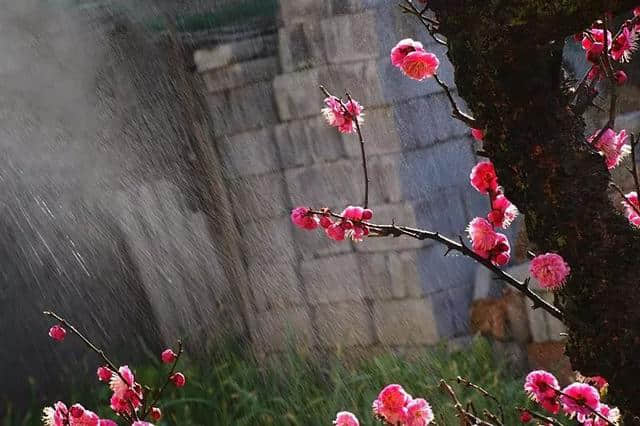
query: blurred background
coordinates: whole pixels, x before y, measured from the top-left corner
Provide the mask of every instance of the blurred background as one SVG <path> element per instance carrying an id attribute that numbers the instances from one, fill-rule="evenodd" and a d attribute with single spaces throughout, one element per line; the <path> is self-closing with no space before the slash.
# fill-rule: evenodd
<path id="1" fill-rule="evenodd" d="M 243 411 L 243 392 L 289 392 L 306 387 L 291 378 L 276 376 L 266 366 L 286 359 L 293 375 L 319 374 L 312 392 L 342 392 L 356 404 L 392 371 L 423 377 L 452 351 L 466 351 L 470 358 L 446 369 L 500 377 L 503 365 L 512 377 L 532 365 L 571 374 L 562 353 L 562 324 L 529 309 L 520 296 L 507 290 L 467 258 L 445 253 L 441 246 L 402 238 L 333 243 L 321 234 L 294 230 L 288 217 L 291 208 L 302 204 L 339 210 L 362 199 L 360 155 L 356 136 L 340 134 L 323 122 L 321 83 L 337 95 L 347 90 L 365 106 L 364 135 L 368 152 L 374 222 L 415 225 L 453 236 L 462 235 L 469 220 L 487 211 L 487 200 L 468 185 L 477 147 L 465 126 L 451 118 L 448 100 L 435 81 L 412 82 L 390 65 L 389 52 L 399 39 L 410 37 L 421 41 L 442 60 L 440 75 L 451 87 L 455 83 L 442 46 L 434 44 L 416 18 L 402 14 L 396 2 L 379 0 L 96 0 L 2 0 L 0 19 L 0 336 L 4 344 L 0 352 L 0 413 L 8 424 L 32 424 L 35 418 L 22 415 L 27 407 L 66 398 L 91 381 L 99 361 L 74 338 L 57 345 L 46 336 L 50 323 L 41 312 L 52 309 L 77 325 L 123 364 L 146 366 L 163 347 L 183 337 L 190 360 L 204 378 L 193 393 L 172 406 L 178 424 L 317 424 L 309 419 L 281 416 L 278 406 L 289 407 L 286 400 L 251 411 L 256 417 L 233 417 L 234 410 Z M 628 72 L 632 83 L 623 90 L 621 128 L 638 131 L 638 62 Z M 226 393 L 206 394 L 214 387 L 218 393 L 239 372 L 253 371 L 229 391 L 239 396 L 217 421 L 184 420 L 185 412 L 222 409 Z M 331 368 L 382 360 L 364 382 L 335 382 L 335 377 L 360 377 L 357 369 L 334 377 L 328 373 L 325 355 L 338 356 Z M 513 248 L 512 273 L 525 277 L 527 245 L 520 219 L 508 231 Z M 566 68 L 579 80 L 586 70 L 582 50 L 571 42 L 566 51 Z M 591 131 L 603 121 L 596 109 L 588 118 Z"/>

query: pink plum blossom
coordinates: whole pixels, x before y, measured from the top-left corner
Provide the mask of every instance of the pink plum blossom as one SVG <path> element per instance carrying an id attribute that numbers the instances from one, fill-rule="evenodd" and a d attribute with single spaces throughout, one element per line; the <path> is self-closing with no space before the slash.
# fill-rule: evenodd
<path id="1" fill-rule="evenodd" d="M 333 422 L 334 425 L 339 426 L 359 426 L 360 424 L 357 418 L 353 413 L 346 411 L 341 411 L 343 412 L 338 412 L 336 418 Z"/>
<path id="2" fill-rule="evenodd" d="M 433 421 L 434 417 L 431 407 L 427 401 L 421 398 L 416 398 L 418 399 L 414 399 L 407 404 L 407 417 L 406 426 L 425 426 L 429 424 Z"/>
<path id="3" fill-rule="evenodd" d="M 177 355 L 175 353 L 172 349 L 169 348 L 164 350 L 161 354 L 161 359 L 163 363 L 168 364 L 172 363 L 177 359 Z M 292 212 L 292 216 L 293 218 L 293 214 Z"/>
<path id="4" fill-rule="evenodd" d="M 478 191 L 483 194 L 492 194 L 497 192 L 498 188 L 498 181 L 494 166 L 491 161 L 484 161 L 475 165 L 472 170 L 470 176 L 471 185 Z"/>
<path id="5" fill-rule="evenodd" d="M 530 275 L 537 280 L 543 288 L 554 290 L 561 287 L 565 282 L 567 277 L 570 273 L 570 267 L 561 256 L 555 253 L 546 253 L 535 257 L 530 264 Z"/>
<path id="6" fill-rule="evenodd" d="M 376 415 L 393 425 L 406 422 L 408 414 L 407 405 L 412 399 L 410 395 L 405 392 L 401 385 L 395 384 L 389 384 L 379 394 L 377 398 L 373 403 L 373 410 Z"/>
<path id="7" fill-rule="evenodd" d="M 111 389 L 113 392 L 110 402 L 111 408 L 118 413 L 128 413 L 131 411 L 131 407 L 137 409 L 141 406 L 143 397 L 141 387 L 135 382 L 135 378 L 128 366 L 123 366 L 119 368 L 119 374 L 113 374 L 109 384 Z"/>
<path id="8" fill-rule="evenodd" d="M 53 407 L 45 407 L 43 410 L 42 423 L 43 421 L 44 426 L 65 426 L 68 422 L 69 412 L 66 405 L 63 402 L 59 401 L 55 403 Z"/>
<path id="9" fill-rule="evenodd" d="M 487 256 L 495 266 L 504 266 L 509 262 L 510 258 L 510 245 L 508 239 L 505 235 L 500 233 L 496 233 L 496 243 L 492 249 L 489 252 Z"/>
<path id="10" fill-rule="evenodd" d="M 480 129 L 472 128 L 471 131 L 471 133 L 473 137 L 476 141 L 483 141 L 484 137 L 484 131 Z"/>
<path id="11" fill-rule="evenodd" d="M 557 380 L 552 374 L 542 370 L 536 370 L 529 373 L 525 380 L 524 389 L 532 400 L 537 402 L 548 411 L 555 414 L 559 411 L 560 406 L 557 397 L 557 390 L 560 388 Z"/>
<path id="12" fill-rule="evenodd" d="M 347 238 L 357 242 L 362 241 L 369 233 L 368 227 L 361 222 L 369 220 L 374 216 L 372 210 L 363 208 L 358 206 L 347 206 L 340 215 L 343 219 L 330 225 L 325 229 L 328 237 L 336 241 L 341 241 Z"/>
<path id="13" fill-rule="evenodd" d="M 579 422 L 583 422 L 592 414 L 593 410 L 598 409 L 600 402 L 600 395 L 596 388 L 587 384 L 575 382 L 562 390 L 562 395 L 560 395 L 560 400 L 562 404 L 563 411 L 568 415 L 572 417 L 575 415 Z"/>
<path id="14" fill-rule="evenodd" d="M 628 77 L 626 73 L 622 70 L 619 70 L 614 73 L 614 78 L 617 84 L 621 86 L 625 84 L 628 79 Z"/>
<path id="15" fill-rule="evenodd" d="M 99 381 L 104 382 L 109 382 L 113 374 L 113 373 L 108 367 L 104 366 L 100 366 L 97 370 L 97 374 Z"/>
<path id="16" fill-rule="evenodd" d="M 397 43 L 395 47 L 391 50 L 391 61 L 393 66 L 400 68 L 402 67 L 402 64 L 407 55 L 413 52 L 418 51 L 424 51 L 422 43 L 413 40 L 409 38 L 401 40 Z"/>
<path id="17" fill-rule="evenodd" d="M 98 415 L 93 412 L 89 410 L 84 409 L 80 404 L 74 404 L 70 410 L 69 422 L 69 426 L 98 426 L 100 421 Z"/>
<path id="18" fill-rule="evenodd" d="M 99 424 L 99 426 L 118 426 L 116 422 L 112 420 L 108 419 L 100 419 Z"/>
<path id="19" fill-rule="evenodd" d="M 604 50 L 604 46 L 605 42 L 604 37 L 604 33 L 603 29 L 597 28 L 592 28 L 583 36 L 582 43 L 582 48 L 586 51 L 587 55 L 587 59 L 593 62 L 597 62 L 600 55 Z M 607 30 L 607 46 L 611 47 L 612 34 Z"/>
<path id="20" fill-rule="evenodd" d="M 186 379 L 183 373 L 178 372 L 178 373 L 173 374 L 170 378 L 170 379 L 175 386 L 179 388 L 184 387 L 186 383 Z"/>
<path id="21" fill-rule="evenodd" d="M 142 421 L 134 421 L 136 422 L 132 423 L 132 426 L 153 426 L 153 424 L 148 422 Z"/>
<path id="22" fill-rule="evenodd" d="M 603 154 L 608 169 L 612 169 L 616 167 L 626 155 L 631 152 L 631 146 L 626 143 L 628 136 L 626 130 L 622 130 L 618 133 L 608 127 L 596 142 L 594 139 L 599 135 L 600 131 L 597 132 L 588 139 L 590 143 Z"/>
<path id="23" fill-rule="evenodd" d="M 420 81 L 432 77 L 436 73 L 440 63 L 436 55 L 432 53 L 424 51 L 414 51 L 407 55 L 402 62 L 402 70 L 407 76 L 415 80 Z"/>
<path id="24" fill-rule="evenodd" d="M 640 216 L 637 211 L 640 211 L 640 205 L 637 193 L 634 191 L 625 195 L 625 199 L 622 203 L 625 208 L 625 214 L 630 223 L 636 227 L 640 227 Z"/>
<path id="25" fill-rule="evenodd" d="M 319 219 L 314 215 L 310 214 L 310 209 L 306 207 L 297 207 L 292 210 L 291 215 L 290 215 L 292 223 L 296 226 L 302 229 L 308 230 L 312 230 L 318 227 L 319 223 Z M 163 351 L 162 357 L 164 363 L 165 353 Z"/>
<path id="26" fill-rule="evenodd" d="M 345 234 L 346 230 L 342 225 L 341 223 L 335 223 L 326 228 L 326 233 L 329 238 L 335 241 L 343 241 L 345 238 Z"/>
<path id="27" fill-rule="evenodd" d="M 496 244 L 496 233 L 491 223 L 484 218 L 476 217 L 469 224 L 467 229 L 469 237 L 472 243 L 472 248 L 477 251 L 487 252 L 493 248 Z"/>
<path id="28" fill-rule="evenodd" d="M 363 121 L 363 108 L 356 100 L 350 100 L 343 105 L 340 99 L 334 96 L 331 96 L 324 99 L 325 107 L 321 111 L 329 125 L 337 128 L 342 133 L 353 133 L 356 129 L 354 118 L 361 124 Z"/>
<path id="29" fill-rule="evenodd" d="M 630 59 L 633 52 L 637 47 L 637 34 L 635 29 L 629 29 L 626 25 L 617 37 L 616 37 L 611 46 L 611 56 L 614 60 L 622 62 L 628 62 Z"/>
<path id="30" fill-rule="evenodd" d="M 492 225 L 496 227 L 501 227 L 504 229 L 508 228 L 509 226 L 518 214 L 518 210 L 503 194 L 499 194 L 491 201 L 492 209 L 487 218 Z"/>
<path id="31" fill-rule="evenodd" d="M 601 403 L 598 407 L 597 412 L 607 419 L 611 423 L 618 424 L 620 419 L 620 412 L 618 408 L 612 408 L 605 404 Z M 591 417 L 586 419 L 583 424 L 585 426 L 608 426 L 610 423 L 609 423 L 595 414 Z"/>
<path id="32" fill-rule="evenodd" d="M 49 333 L 48 333 L 51 338 L 57 341 L 63 341 L 65 338 L 67 333 L 65 329 L 61 326 L 59 325 L 55 325 L 50 328 Z"/>

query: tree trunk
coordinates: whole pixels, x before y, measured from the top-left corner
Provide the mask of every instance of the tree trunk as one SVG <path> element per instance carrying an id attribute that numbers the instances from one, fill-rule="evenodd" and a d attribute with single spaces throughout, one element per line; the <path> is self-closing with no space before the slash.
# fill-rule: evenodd
<path id="1" fill-rule="evenodd" d="M 600 375 L 609 380 L 611 400 L 629 414 L 640 417 L 640 292 L 638 288 L 636 257 L 640 250 L 640 233 L 631 227 L 609 198 L 608 185 L 610 178 L 602 157 L 591 152 L 585 144 L 585 121 L 569 107 L 570 96 L 562 89 L 561 59 L 565 38 L 588 27 L 605 13 L 605 2 L 611 12 L 630 10 L 638 1 L 509 0 L 486 2 L 466 0 L 428 0 L 440 23 L 440 32 L 448 38 L 449 56 L 455 68 L 456 83 L 460 94 L 486 132 L 484 148 L 493 162 L 506 195 L 525 215 L 528 235 L 537 253 L 552 251 L 560 253 L 571 266 L 570 279 L 558 296 L 557 305 L 565 312 L 569 335 L 566 351 L 574 368 L 585 375 Z"/>

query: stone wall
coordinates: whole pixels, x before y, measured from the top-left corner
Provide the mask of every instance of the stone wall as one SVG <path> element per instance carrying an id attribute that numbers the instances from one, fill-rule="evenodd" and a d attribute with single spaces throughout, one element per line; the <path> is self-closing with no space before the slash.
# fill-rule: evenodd
<path id="1" fill-rule="evenodd" d="M 306 345 L 330 348 L 360 345 L 383 345 L 401 349 L 469 334 L 468 311 L 472 296 L 475 264 L 457 256 L 444 257 L 442 247 L 409 239 L 370 239 L 360 244 L 330 242 L 324 235 L 292 229 L 288 216 L 291 206 L 314 204 L 339 209 L 348 204 L 362 202 L 362 179 L 357 139 L 352 135 L 342 135 L 326 125 L 320 115 L 323 96 L 318 87 L 322 83 L 335 94 L 347 90 L 366 107 L 364 132 L 371 176 L 370 201 L 377 222 L 416 224 L 453 235 L 461 234 L 471 217 L 486 210 L 485 200 L 469 188 L 468 173 L 476 160 L 467 128 L 450 118 L 450 107 L 443 91 L 432 81 L 418 83 L 407 79 L 389 63 L 389 51 L 401 37 L 416 37 L 444 59 L 444 49 L 432 43 L 422 28 L 403 15 L 390 2 L 316 2 L 293 0 L 281 2 L 281 24 L 277 35 L 194 51 L 194 61 L 206 84 L 218 151 L 224 166 L 224 175 L 231 193 L 237 223 L 245 245 L 245 261 L 249 276 L 255 320 L 251 333 L 257 346 L 268 351 L 281 349 L 289 338 Z M 452 84 L 451 64 L 443 60 L 440 76 Z"/>

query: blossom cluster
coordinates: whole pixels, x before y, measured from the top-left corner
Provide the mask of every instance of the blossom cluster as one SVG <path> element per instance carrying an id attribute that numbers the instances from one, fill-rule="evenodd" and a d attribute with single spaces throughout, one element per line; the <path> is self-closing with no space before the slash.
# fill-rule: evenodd
<path id="1" fill-rule="evenodd" d="M 495 266 L 502 266 L 508 263 L 510 259 L 510 245 L 506 235 L 495 231 L 495 228 L 507 229 L 517 215 L 519 211 L 504 195 L 498 181 L 494 166 L 490 161 L 484 161 L 475 165 L 472 170 L 470 176 L 471 185 L 479 192 L 489 196 L 491 209 L 486 218 L 478 217 L 472 219 L 467 228 L 473 251 L 484 258 L 489 259 Z"/>
<path id="2" fill-rule="evenodd" d="M 640 210 L 640 204 L 638 198 L 638 194 L 634 191 L 626 194 L 625 199 L 622 203 L 625 208 L 625 214 L 630 223 L 636 227 L 640 227 L 640 214 L 638 213 Z"/>
<path id="3" fill-rule="evenodd" d="M 393 66 L 401 69 L 406 76 L 415 80 L 420 81 L 435 75 L 440 63 L 436 55 L 425 50 L 421 42 L 409 38 L 399 41 L 391 51 L 391 62 Z"/>
<path id="4" fill-rule="evenodd" d="M 374 216 L 372 210 L 357 206 L 349 206 L 344 209 L 340 215 L 333 215 L 327 208 L 319 212 L 315 212 L 306 207 L 297 207 L 293 209 L 290 216 L 293 224 L 302 229 L 309 230 L 313 230 L 319 227 L 324 229 L 327 236 L 334 241 L 341 241 L 348 239 L 357 242 L 362 241 L 370 232 L 369 226 L 367 222 Z"/>
<path id="5" fill-rule="evenodd" d="M 363 107 L 356 101 L 350 98 L 346 103 L 334 96 L 329 96 L 324 99 L 325 107 L 321 111 L 329 125 L 337 128 L 342 133 L 352 133 L 356 131 L 356 122 L 360 125 L 363 121 Z"/>
<path id="6" fill-rule="evenodd" d="M 524 389 L 530 398 L 546 411 L 552 414 L 557 414 L 562 411 L 566 415 L 577 420 L 581 424 L 588 426 L 604 426 L 611 423 L 617 424 L 620 417 L 619 410 L 602 403 L 601 398 L 606 391 L 607 381 L 600 377 L 590 378 L 581 378 L 583 381 L 577 381 L 561 389 L 555 375 L 543 370 L 537 370 L 529 373 L 525 380 Z M 530 415 L 525 416 L 523 411 L 522 421 L 527 422 L 531 419 Z"/>
<path id="7" fill-rule="evenodd" d="M 424 398 L 414 398 L 404 390 L 402 386 L 398 384 L 391 384 L 384 387 L 372 405 L 374 415 L 385 425 L 394 426 L 428 426 L 434 419 L 434 415 L 430 405 Z M 333 424 L 337 426 L 359 426 L 360 424 L 356 416 L 352 412 L 343 411 L 338 413 Z"/>
<path id="8" fill-rule="evenodd" d="M 99 381 L 108 384 L 112 393 L 108 403 L 115 414 L 131 421 L 131 426 L 154 426 L 150 423 L 143 420 L 148 416 L 154 421 L 158 421 L 163 416 L 160 408 L 153 406 L 146 410 L 142 409 L 145 396 L 143 386 L 136 381 L 133 371 L 126 365 L 119 367 L 116 371 L 106 364 L 97 368 L 96 374 Z M 45 426 L 117 426 L 117 423 L 109 419 L 101 419 L 92 411 L 84 408 L 81 404 L 77 403 L 68 408 L 61 400 L 52 405 L 43 409 L 42 421 Z M 61 342 L 66 338 L 67 332 L 63 325 L 57 324 L 50 328 L 49 335 L 53 340 Z M 182 388 L 186 383 L 186 379 L 183 373 L 175 372 L 171 372 L 166 382 Z M 163 363 L 176 365 L 179 355 L 169 348 L 162 352 L 160 358 Z"/>

